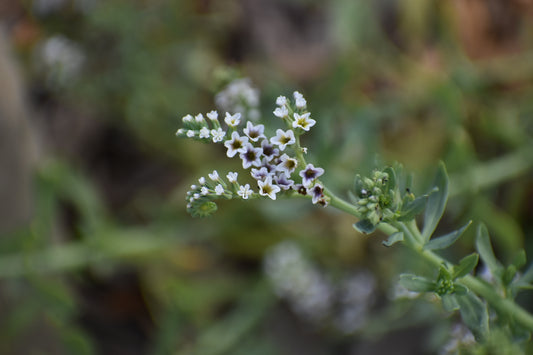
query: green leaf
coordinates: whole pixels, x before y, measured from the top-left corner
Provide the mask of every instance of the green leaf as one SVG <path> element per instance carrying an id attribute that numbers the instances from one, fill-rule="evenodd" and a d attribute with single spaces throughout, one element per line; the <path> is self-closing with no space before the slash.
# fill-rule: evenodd
<path id="1" fill-rule="evenodd" d="M 387 240 L 382 242 L 383 245 L 387 247 L 389 247 L 398 242 L 403 241 L 403 232 L 396 232 L 392 234 L 391 234 Z"/>
<path id="2" fill-rule="evenodd" d="M 434 180 L 433 186 L 439 190 L 429 195 L 429 196 L 424 218 L 424 226 L 422 231 L 422 235 L 425 241 L 428 241 L 433 233 L 444 212 L 448 196 L 448 178 L 444 163 L 441 162 Z"/>
<path id="3" fill-rule="evenodd" d="M 443 307 L 447 312 L 452 312 L 459 309 L 460 308 L 458 303 L 454 294 L 446 294 L 441 297 L 442 301 Z"/>
<path id="4" fill-rule="evenodd" d="M 365 234 L 369 234 L 375 231 L 378 225 L 374 225 L 371 221 L 367 219 L 363 219 L 354 224 L 353 225 L 354 228 L 361 233 Z"/>
<path id="5" fill-rule="evenodd" d="M 478 227 L 477 231 L 476 240 L 476 248 L 480 256 L 483 261 L 487 266 L 494 276 L 501 275 L 503 268 L 501 264 L 494 255 L 489 236 L 487 229 L 484 224 L 481 223 Z"/>
<path id="6" fill-rule="evenodd" d="M 403 205 L 400 214 L 399 221 L 408 221 L 413 219 L 419 214 L 423 211 L 427 201 L 428 196 L 424 195 L 419 197 L 412 201 L 410 201 Z"/>
<path id="7" fill-rule="evenodd" d="M 453 279 L 460 278 L 465 276 L 471 272 L 475 267 L 477 264 L 479 260 L 479 256 L 477 253 L 473 253 L 461 259 L 458 265 L 454 267 Z"/>
<path id="8" fill-rule="evenodd" d="M 396 172 L 395 172 L 394 168 L 390 167 L 386 167 L 388 168 L 384 169 L 384 172 L 388 174 L 388 182 L 386 186 L 388 191 L 388 189 L 395 190 L 397 186 Z"/>
<path id="9" fill-rule="evenodd" d="M 410 274 L 401 274 L 400 277 L 399 283 L 408 290 L 414 292 L 430 292 L 435 290 L 436 286 L 435 282 L 434 282 L 423 277 L 418 276 Z"/>
<path id="10" fill-rule="evenodd" d="M 489 331 L 488 314 L 486 305 L 475 295 L 471 291 L 464 295 L 456 295 L 456 299 L 460 307 L 460 313 L 464 323 L 472 332 L 478 340 L 485 338 Z"/>
<path id="11" fill-rule="evenodd" d="M 443 236 L 433 239 L 424 245 L 423 249 L 428 250 L 437 250 L 444 249 L 452 245 L 464 232 L 473 221 L 469 221 L 466 225 L 455 231 L 447 234 Z"/>

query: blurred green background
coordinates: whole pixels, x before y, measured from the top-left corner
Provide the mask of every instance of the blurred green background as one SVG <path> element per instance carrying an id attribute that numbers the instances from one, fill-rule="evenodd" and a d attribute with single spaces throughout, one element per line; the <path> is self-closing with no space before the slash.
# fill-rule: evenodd
<path id="1" fill-rule="evenodd" d="M 262 119 L 270 121 L 276 97 L 302 91 L 317 124 L 303 142 L 309 149 L 309 160 L 325 168 L 324 182 L 342 196 L 352 187 L 354 175 L 367 173 L 379 163 L 399 162 L 415 174 L 415 193 L 424 192 L 439 159 L 445 162 L 451 175 L 453 195 L 440 230 L 449 231 L 470 219 L 487 222 L 498 256 L 508 262 L 522 246 L 533 256 L 533 148 L 533 5 L 530 1 L 490 0 L 410 1 L 316 0 L 261 1 L 257 0 L 0 0 L 0 354 L 390 354 L 445 354 L 451 338 L 461 336 L 457 315 L 447 315 L 431 300 L 395 288 L 398 273 L 418 268 L 402 248 L 383 248 L 380 235 L 360 236 L 351 228 L 354 219 L 331 209 L 318 208 L 305 201 L 223 201 L 214 217 L 196 220 L 185 213 L 185 195 L 190 185 L 216 168 L 220 173 L 238 169 L 239 163 L 225 158 L 224 148 L 175 138 L 182 116 L 215 110 L 214 96 L 232 80 L 247 77 L 260 92 Z M 448 256 L 454 260 L 473 250 L 471 233 Z M 532 310 L 531 293 L 520 301 Z"/>

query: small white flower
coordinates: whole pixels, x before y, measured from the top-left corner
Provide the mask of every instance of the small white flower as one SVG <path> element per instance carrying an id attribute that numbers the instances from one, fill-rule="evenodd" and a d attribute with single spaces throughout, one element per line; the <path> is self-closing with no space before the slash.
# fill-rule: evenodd
<path id="1" fill-rule="evenodd" d="M 273 200 L 276 200 L 276 193 L 277 193 L 281 190 L 279 186 L 273 184 L 271 175 L 270 177 L 269 175 L 265 180 L 258 180 L 259 191 L 260 195 L 269 197 Z"/>
<path id="2" fill-rule="evenodd" d="M 277 117 L 282 118 L 287 116 L 289 112 L 286 106 L 280 106 L 282 107 L 277 107 L 273 112 L 273 114 Z"/>
<path id="3" fill-rule="evenodd" d="M 302 152 L 305 154 L 307 154 L 308 150 L 308 148 L 306 147 L 301 147 Z"/>
<path id="4" fill-rule="evenodd" d="M 228 112 L 226 112 L 226 116 L 224 120 L 227 125 L 234 128 L 235 127 L 239 125 L 240 123 L 241 114 L 238 112 L 233 115 L 232 115 Z"/>
<path id="5" fill-rule="evenodd" d="M 218 119 L 218 115 L 217 111 L 213 110 L 212 111 L 206 114 L 209 119 L 213 121 L 217 121 Z"/>
<path id="6" fill-rule="evenodd" d="M 209 190 L 206 186 L 202 186 L 200 193 L 205 196 L 205 195 L 209 194 Z"/>
<path id="7" fill-rule="evenodd" d="M 198 180 L 201 185 L 203 185 L 207 182 L 206 181 L 205 177 L 200 177 L 199 180 Z"/>
<path id="8" fill-rule="evenodd" d="M 213 142 L 218 143 L 216 142 L 220 142 L 224 139 L 226 132 L 224 131 L 220 128 L 216 129 L 211 130 L 211 134 Z"/>
<path id="9" fill-rule="evenodd" d="M 199 114 L 195 116 L 195 119 L 197 123 L 203 123 L 205 122 L 203 114 L 199 113 Z"/>
<path id="10" fill-rule="evenodd" d="M 323 174 L 325 170 L 319 167 L 315 168 L 313 164 L 306 164 L 308 165 L 304 169 L 299 172 L 299 174 L 302 178 L 302 183 L 304 187 L 308 188 L 312 185 L 313 181 Z"/>
<path id="11" fill-rule="evenodd" d="M 297 91 L 296 90 L 293 94 L 295 100 L 295 104 L 297 108 L 305 108 L 306 106 L 306 101 L 302 94 Z"/>
<path id="12" fill-rule="evenodd" d="M 298 165 L 298 163 L 296 159 L 290 157 L 286 154 L 283 154 L 280 158 L 280 163 L 278 164 L 276 169 L 283 172 L 288 176 L 286 177 L 290 177 L 292 172 L 294 172 L 294 171 Z"/>
<path id="13" fill-rule="evenodd" d="M 283 151 L 287 145 L 290 145 L 295 143 L 296 142 L 294 134 L 295 133 L 291 130 L 287 130 L 285 133 L 282 129 L 277 129 L 276 132 L 276 136 L 271 138 L 270 140 L 272 144 L 278 145 L 280 150 Z"/>
<path id="14" fill-rule="evenodd" d="M 274 147 L 267 139 L 265 139 L 261 142 L 261 146 L 263 150 L 263 155 L 265 160 L 268 162 L 272 161 L 274 158 L 279 156 L 279 149 L 275 148 Z"/>
<path id="15" fill-rule="evenodd" d="M 189 114 L 188 114 L 182 118 L 183 122 L 187 123 L 192 122 L 193 122 L 193 116 Z"/>
<path id="16" fill-rule="evenodd" d="M 294 120 L 292 124 L 293 128 L 300 128 L 308 132 L 310 128 L 315 125 L 316 121 L 310 118 L 310 113 L 308 112 L 301 115 L 297 113 L 294 113 L 294 117 L 295 121 Z"/>
<path id="17" fill-rule="evenodd" d="M 202 127 L 199 132 L 199 138 L 210 138 L 210 130 L 206 127 Z"/>
<path id="18" fill-rule="evenodd" d="M 181 128 L 177 130 L 176 135 L 181 135 L 185 134 L 186 130 L 182 128 Z"/>
<path id="19" fill-rule="evenodd" d="M 195 136 L 195 131 L 193 130 L 188 130 L 186 134 L 187 136 L 187 137 L 191 138 Z"/>
<path id="20" fill-rule="evenodd" d="M 254 126 L 252 122 L 248 121 L 247 124 L 246 128 L 243 129 L 243 131 L 248 137 L 251 141 L 256 142 L 261 138 L 264 138 L 264 126 L 265 125 L 261 124 Z"/>
<path id="21" fill-rule="evenodd" d="M 222 195 L 224 193 L 224 189 L 222 185 L 220 184 L 218 184 L 215 188 L 215 193 L 218 195 Z"/>
<path id="22" fill-rule="evenodd" d="M 281 172 L 280 174 L 274 177 L 275 182 L 281 189 L 286 190 L 287 190 L 294 186 L 294 181 L 288 178 L 290 177 L 286 175 L 285 172 Z"/>
<path id="23" fill-rule="evenodd" d="M 279 96 L 276 100 L 276 104 L 279 106 L 283 106 L 287 105 L 287 98 L 284 96 Z"/>
<path id="24" fill-rule="evenodd" d="M 193 184 L 193 185 L 190 186 L 191 191 L 192 190 L 194 190 L 198 187 L 197 186 Z"/>
<path id="25" fill-rule="evenodd" d="M 239 187 L 238 195 L 242 197 L 244 199 L 248 199 L 253 193 L 254 192 L 250 189 L 250 185 L 248 184 L 247 184 L 243 186 L 242 185 L 240 186 Z"/>
<path id="26" fill-rule="evenodd" d="M 239 155 L 242 160 L 242 165 L 244 169 L 248 169 L 252 166 L 259 167 L 261 166 L 261 157 L 263 152 L 262 148 L 257 148 L 253 147 L 249 142 L 245 146 L 245 152 L 241 153 Z"/>
<path id="27" fill-rule="evenodd" d="M 238 132 L 234 131 L 233 133 L 232 131 L 231 139 L 224 142 L 224 145 L 227 149 L 227 153 L 226 153 L 229 158 L 233 157 L 238 153 L 242 153 L 246 152 L 246 144 L 248 144 L 248 137 L 244 136 L 239 136 Z"/>
<path id="28" fill-rule="evenodd" d="M 214 170 L 212 173 L 208 174 L 209 178 L 213 181 L 218 181 L 219 179 L 219 175 L 217 171 L 218 170 Z"/>
<path id="29" fill-rule="evenodd" d="M 227 177 L 228 181 L 231 183 L 236 183 L 237 181 L 238 173 L 236 172 L 229 172 L 226 177 Z"/>
<path id="30" fill-rule="evenodd" d="M 200 194 L 196 193 L 194 195 L 193 193 L 193 198 L 196 199 L 200 198 Z"/>

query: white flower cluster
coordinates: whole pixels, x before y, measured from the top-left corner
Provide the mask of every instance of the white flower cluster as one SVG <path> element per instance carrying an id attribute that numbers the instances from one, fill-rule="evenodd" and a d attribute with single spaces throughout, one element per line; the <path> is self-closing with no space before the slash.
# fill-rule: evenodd
<path id="1" fill-rule="evenodd" d="M 207 142 L 222 143 L 226 148 L 226 154 L 229 158 L 238 157 L 241 161 L 243 169 L 249 169 L 252 178 L 256 180 L 258 193 L 254 194 L 248 184 L 243 186 L 231 181 L 235 185 L 233 190 L 227 188 L 217 175 L 218 179 L 211 179 L 209 187 L 202 182 L 200 187 L 192 188 L 187 197 L 191 210 L 197 207 L 199 202 L 205 202 L 206 198 L 221 197 L 231 198 L 238 197 L 245 199 L 252 197 L 265 196 L 275 200 L 278 194 L 285 192 L 297 192 L 303 195 L 310 195 L 313 203 L 326 206 L 328 200 L 324 194 L 324 187 L 317 180 L 324 172 L 323 168 L 316 167 L 312 164 L 307 164 L 303 158 L 306 149 L 300 147 L 298 137 L 315 125 L 316 121 L 310 118 L 311 113 L 306 110 L 306 101 L 300 93 L 294 92 L 294 105 L 285 97 L 281 96 L 276 99 L 277 106 L 274 115 L 283 119 L 290 129 L 277 129 L 274 136 L 268 137 L 265 133 L 265 126 L 261 124 L 255 124 L 250 121 L 242 122 L 240 113 L 231 114 L 226 112 L 224 120 L 228 131 L 223 130 L 219 121 L 217 111 L 212 111 L 206 114 L 207 118 L 201 113 L 195 116 L 187 115 L 183 118 L 184 128 L 179 129 L 176 134 L 183 137 L 193 138 Z"/>
<path id="2" fill-rule="evenodd" d="M 368 271 L 359 272 L 340 279 L 338 283 L 333 283 L 325 273 L 313 265 L 304 255 L 301 249 L 296 243 L 289 241 L 283 241 L 272 248 L 266 253 L 263 264 L 265 272 L 271 283 L 276 294 L 287 301 L 295 313 L 308 320 L 321 324 L 326 320 L 331 320 L 335 328 L 346 334 L 352 333 L 362 328 L 366 323 L 370 309 L 375 299 L 376 285 L 375 277 Z"/>
<path id="3" fill-rule="evenodd" d="M 248 119 L 255 121 L 260 120 L 259 101 L 259 90 L 253 87 L 249 78 L 241 78 L 232 81 L 221 91 L 215 96 L 215 103 L 219 109 L 225 111 L 240 112 Z"/>

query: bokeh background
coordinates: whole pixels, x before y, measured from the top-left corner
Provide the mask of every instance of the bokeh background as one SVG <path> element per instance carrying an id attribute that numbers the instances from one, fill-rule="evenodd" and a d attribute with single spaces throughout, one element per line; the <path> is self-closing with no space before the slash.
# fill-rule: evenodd
<path id="1" fill-rule="evenodd" d="M 452 179 L 452 199 L 439 231 L 450 231 L 470 219 L 488 224 L 498 256 L 506 263 L 523 247 L 533 256 L 533 148 L 533 0 L 368 1 L 362 0 L 319 1 L 315 0 L 1 0 L 0 13 L 0 354 L 356 354 L 451 354 L 460 342 L 470 342 L 456 315 L 445 314 L 435 301 L 396 288 L 398 273 L 419 268 L 402 248 L 384 248 L 381 235 L 361 236 L 351 226 L 356 220 L 331 209 L 316 207 L 305 201 L 223 201 L 214 217 L 195 220 L 185 212 L 185 195 L 190 185 L 216 168 L 220 173 L 238 169 L 240 163 L 226 159 L 224 148 L 175 138 L 183 115 L 209 112 L 216 107 L 214 96 L 235 79 L 243 78 L 260 93 L 259 109 L 265 122 L 276 124 L 271 115 L 276 97 L 298 90 L 307 98 L 309 108 L 318 123 L 305 139 L 310 159 L 327 170 L 323 180 L 341 196 L 351 189 L 355 174 L 369 172 L 378 163 L 400 162 L 415 175 L 415 192 L 424 192 L 440 159 L 446 163 Z M 452 260 L 473 250 L 471 232 L 448 255 Z M 531 293 L 519 300 L 532 310 Z"/>

